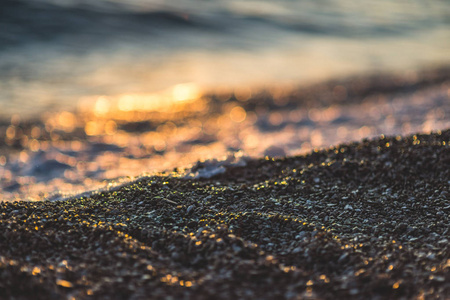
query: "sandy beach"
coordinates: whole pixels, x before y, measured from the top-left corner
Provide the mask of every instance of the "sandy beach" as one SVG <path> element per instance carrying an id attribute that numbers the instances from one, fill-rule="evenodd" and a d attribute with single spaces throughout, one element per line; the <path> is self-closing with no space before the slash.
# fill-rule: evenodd
<path id="1" fill-rule="evenodd" d="M 149 299 L 447 299 L 450 295 L 450 168 L 450 130 L 428 134 L 377 138 L 338 146 L 300 156 L 275 159 L 269 158 L 246 161 L 245 165 L 227 167 L 225 172 L 209 179 L 189 179 L 174 175 L 145 177 L 115 189 L 65 201 L 19 202 L 0 203 L 0 298 L 5 299 Z"/>

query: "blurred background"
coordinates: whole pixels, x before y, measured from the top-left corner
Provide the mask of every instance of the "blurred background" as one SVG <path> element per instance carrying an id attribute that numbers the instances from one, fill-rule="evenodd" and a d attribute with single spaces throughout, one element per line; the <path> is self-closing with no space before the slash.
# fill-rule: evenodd
<path id="1" fill-rule="evenodd" d="M 316 1 L 182 0 L 178 1 L 136 0 L 3 0 L 0 13 L 0 188 L 5 199 L 55 199 L 104 184 L 104 180 L 120 181 L 141 174 L 188 167 L 200 160 L 210 159 L 211 164 L 239 163 L 246 157 L 279 156 L 305 154 L 313 149 L 385 134 L 393 135 L 444 129 L 450 126 L 449 76 L 450 54 L 450 4 L 446 1 Z M 200 175 L 187 171 L 190 177 Z"/>
<path id="2" fill-rule="evenodd" d="M 301 1 L 197 0 L 164 1 L 154 0 L 94 0 L 3 0 L 0 15 L 0 115 L 6 117 L 12 114 L 31 115 L 52 109 L 73 108 L 75 103 L 81 96 L 155 92 L 191 81 L 206 90 L 221 88 L 291 86 L 346 75 L 378 71 L 402 71 L 450 63 L 450 4 L 446 1 L 349 1 L 305 0 Z"/>

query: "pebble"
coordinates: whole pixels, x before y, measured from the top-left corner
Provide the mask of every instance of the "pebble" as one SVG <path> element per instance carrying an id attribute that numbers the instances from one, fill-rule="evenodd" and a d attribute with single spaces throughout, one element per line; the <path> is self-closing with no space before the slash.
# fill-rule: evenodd
<path id="1" fill-rule="evenodd" d="M 224 173 L 210 179 L 194 180 L 160 175 L 143 178 L 113 190 L 63 201 L 23 202 L 0 202 L 0 242 L 0 259 L 0 299 L 26 299 L 32 295 L 37 299 L 97 299 L 145 299 L 150 296 L 159 299 L 282 299 L 286 294 L 293 298 L 342 299 L 414 299 L 418 298 L 445 299 L 450 293 L 448 282 L 448 248 L 450 237 L 450 220 L 448 214 L 440 214 L 449 204 L 438 197 L 429 197 L 438 189 L 449 192 L 449 186 L 441 184 L 450 176 L 446 162 L 449 153 L 442 141 L 450 141 L 450 130 L 439 133 L 404 137 L 400 140 L 388 137 L 346 145 L 344 151 L 322 150 L 303 157 L 289 157 L 276 160 L 248 160 L 246 166 L 231 167 Z M 394 166 L 386 170 L 382 158 L 387 155 Z M 325 158 L 334 161 L 333 166 L 322 165 Z M 385 192 L 399 196 L 394 202 Z M 305 208 L 305 201 L 311 201 L 310 209 Z M 413 184 L 403 182 L 406 175 Z M 419 147 L 413 144 L 418 138 L 421 142 Z M 383 147 L 388 142 L 392 144 L 389 148 Z M 303 173 L 291 171 L 294 167 Z M 357 195 L 350 193 L 358 188 Z"/>

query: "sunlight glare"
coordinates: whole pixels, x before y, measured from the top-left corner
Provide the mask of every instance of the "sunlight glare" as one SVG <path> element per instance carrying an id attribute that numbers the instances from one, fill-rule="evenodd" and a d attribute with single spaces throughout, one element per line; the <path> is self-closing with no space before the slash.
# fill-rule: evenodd
<path id="1" fill-rule="evenodd" d="M 184 83 L 182 84 L 178 84 L 173 87 L 172 95 L 174 100 L 177 101 L 183 101 L 197 99 L 201 97 L 201 93 L 199 88 L 196 84 L 192 83 Z"/>
<path id="2" fill-rule="evenodd" d="M 98 98 L 95 105 L 95 113 L 98 115 L 102 115 L 107 114 L 110 108 L 110 104 L 107 98 L 103 96 L 102 96 Z"/>

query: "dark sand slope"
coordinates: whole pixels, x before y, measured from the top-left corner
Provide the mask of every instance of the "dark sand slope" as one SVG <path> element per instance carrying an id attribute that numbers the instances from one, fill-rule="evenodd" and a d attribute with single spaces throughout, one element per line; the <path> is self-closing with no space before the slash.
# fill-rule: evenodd
<path id="1" fill-rule="evenodd" d="M 335 299 L 412 299 L 416 298 L 443 299 L 450 297 L 450 129 L 443 132 L 399 138 L 385 138 L 346 145 L 300 157 L 249 161 L 246 167 L 236 167 L 213 179 L 196 180 L 162 177 L 145 178 L 112 192 L 61 202 L 20 202 L 0 204 L 0 299 L 31 299 L 90 298 L 243 299 L 299 299 L 304 298 Z"/>

